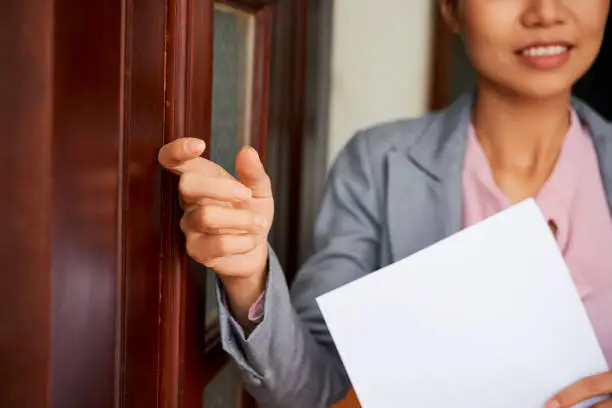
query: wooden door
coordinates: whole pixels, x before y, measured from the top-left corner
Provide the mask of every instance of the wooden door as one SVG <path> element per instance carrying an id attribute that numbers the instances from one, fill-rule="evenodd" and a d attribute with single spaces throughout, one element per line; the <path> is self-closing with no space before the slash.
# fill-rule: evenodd
<path id="1" fill-rule="evenodd" d="M 188 264 L 178 223 L 180 213 L 176 198 L 176 178 L 161 171 L 156 159 L 158 148 L 174 138 L 188 136 L 205 138 L 214 149 L 218 141 L 213 134 L 215 10 L 239 9 L 252 22 L 253 48 L 249 63 L 249 112 L 244 123 L 252 143 L 263 150 L 280 199 L 273 240 L 283 261 L 291 271 L 298 231 L 288 231 L 286 220 L 297 215 L 298 191 L 290 187 L 299 177 L 305 30 L 303 1 L 242 1 L 217 3 L 207 0 L 4 0 L 0 17 L 0 91 L 3 97 L 0 121 L 2 171 L 0 175 L 0 263 L 2 270 L 0 344 L 0 406 L 10 408 L 202 407 L 206 385 L 217 379 L 227 363 L 216 338 L 214 312 L 207 323 L 204 307 L 209 300 L 206 273 Z"/>
<path id="2" fill-rule="evenodd" d="M 0 405 L 4 407 L 59 407 L 64 408 L 159 407 L 158 390 L 164 324 L 160 326 L 160 294 L 172 273 L 164 264 L 170 253 L 167 243 L 170 223 L 162 215 L 171 198 L 162 196 L 162 175 L 156 162 L 156 152 L 166 137 L 165 63 L 166 0 L 129 1 L 3 0 L 0 16 L 1 43 L 0 86 L 4 102 L 0 114 L 1 155 L 4 166 L 0 178 L 0 228 L 3 232 L 0 248 L 0 262 L 2 266 L 0 352 L 2 357 Z"/>

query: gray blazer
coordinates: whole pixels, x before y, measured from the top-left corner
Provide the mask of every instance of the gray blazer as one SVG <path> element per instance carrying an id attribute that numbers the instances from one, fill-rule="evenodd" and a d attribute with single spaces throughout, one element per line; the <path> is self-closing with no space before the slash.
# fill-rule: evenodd
<path id="1" fill-rule="evenodd" d="M 222 302 L 218 302 L 223 346 L 240 369 L 247 388 L 264 408 L 323 408 L 343 398 L 351 386 L 314 298 L 320 295 L 401 259 L 444 238 L 460 229 L 462 222 L 462 199 L 461 182 L 466 136 L 473 98 L 467 93 L 445 110 L 422 117 L 380 125 L 357 134 L 341 152 L 330 172 L 326 191 L 315 229 L 315 253 L 298 273 L 289 291 L 282 270 L 272 250 L 270 255 L 264 319 L 247 338 Z M 581 101 L 574 99 L 573 104 L 579 116 L 590 128 L 597 152 L 608 203 L 612 205 L 612 126 Z"/>

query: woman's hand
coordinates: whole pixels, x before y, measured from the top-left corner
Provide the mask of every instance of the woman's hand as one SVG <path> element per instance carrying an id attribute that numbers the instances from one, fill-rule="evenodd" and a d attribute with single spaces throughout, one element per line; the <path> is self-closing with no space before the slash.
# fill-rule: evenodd
<path id="1" fill-rule="evenodd" d="M 610 371 L 582 379 L 564 389 L 557 394 L 547 403 L 546 408 L 569 408 L 581 402 L 600 396 L 612 395 L 612 371 Z M 612 397 L 611 397 L 597 404 L 593 407 L 600 408 L 612 408 Z"/>
<path id="2" fill-rule="evenodd" d="M 184 213 L 181 222 L 181 228 L 186 237 L 186 250 L 190 257 L 216 272 L 223 283 L 234 315 L 242 323 L 247 321 L 248 310 L 264 290 L 268 259 L 267 239 L 274 213 L 273 197 L 270 181 L 256 151 L 248 146 L 238 153 L 236 160 L 237 179 L 213 162 L 201 157 L 206 145 L 200 139 L 182 138 L 164 145 L 159 153 L 159 161 L 162 166 L 180 176 L 179 194 Z"/>

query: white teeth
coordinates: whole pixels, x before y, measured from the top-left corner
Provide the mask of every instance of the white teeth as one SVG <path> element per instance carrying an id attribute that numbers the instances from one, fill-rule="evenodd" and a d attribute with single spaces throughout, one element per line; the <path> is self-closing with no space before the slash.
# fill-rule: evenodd
<path id="1" fill-rule="evenodd" d="M 523 55 L 532 57 L 537 56 L 550 56 L 559 55 L 564 53 L 569 49 L 565 46 L 558 45 L 556 46 L 534 47 L 523 50 L 522 53 Z"/>

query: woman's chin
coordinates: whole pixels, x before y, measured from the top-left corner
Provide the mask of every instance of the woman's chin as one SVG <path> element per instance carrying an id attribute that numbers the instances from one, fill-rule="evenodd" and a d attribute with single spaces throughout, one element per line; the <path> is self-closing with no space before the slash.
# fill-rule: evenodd
<path id="1" fill-rule="evenodd" d="M 566 97 L 570 94 L 576 79 L 573 75 L 559 75 L 550 74 L 546 75 L 522 75 L 510 77 L 510 78 L 505 75 L 492 76 L 479 78 L 479 88 L 487 88 L 497 93 L 503 94 L 512 98 L 531 100 L 545 100 L 554 99 L 560 97 Z"/>
<path id="2" fill-rule="evenodd" d="M 527 99 L 542 100 L 555 99 L 561 97 L 567 97 L 571 92 L 573 84 L 564 82 L 562 83 L 543 80 L 538 81 L 524 82 L 513 87 L 514 94 L 520 97 Z"/>

